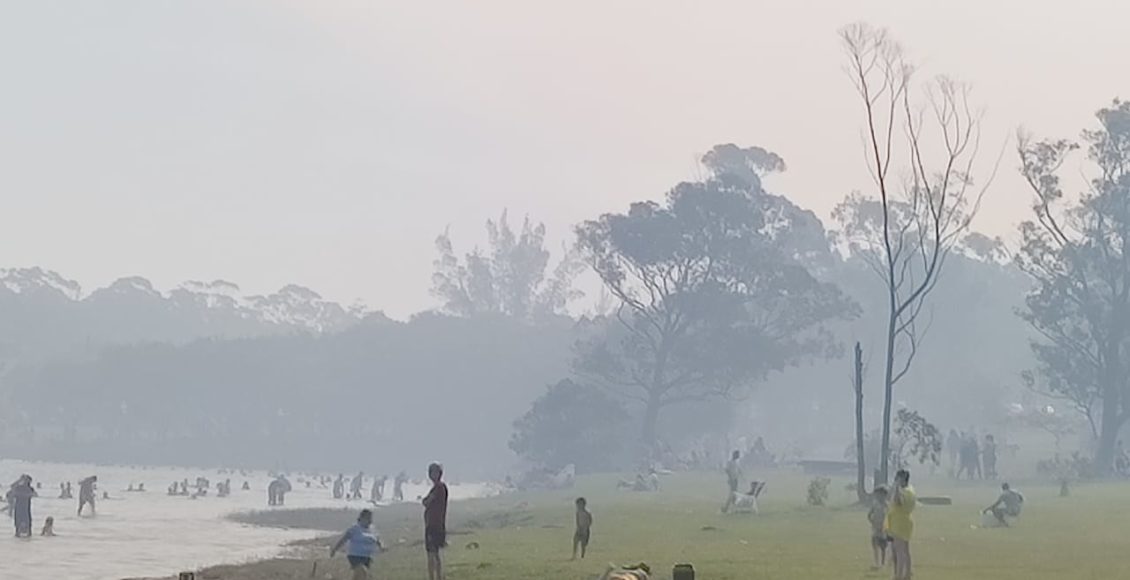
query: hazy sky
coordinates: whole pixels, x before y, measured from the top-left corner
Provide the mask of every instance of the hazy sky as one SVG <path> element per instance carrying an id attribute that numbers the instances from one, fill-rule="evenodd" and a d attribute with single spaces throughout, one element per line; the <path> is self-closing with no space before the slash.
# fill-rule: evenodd
<path id="1" fill-rule="evenodd" d="M 482 242 L 482 221 L 509 207 L 512 217 L 530 213 L 559 240 L 575 222 L 650 197 L 695 174 L 695 158 L 715 143 L 758 144 L 785 157 L 790 170 L 767 185 L 824 215 L 848 191 L 869 185 L 859 149 L 860 113 L 842 66 L 836 30 L 859 19 L 889 27 L 930 74 L 945 72 L 972 83 L 986 109 L 985 154 L 992 158 L 1020 123 L 1041 135 L 1074 137 L 1114 96 L 1130 97 L 1130 35 L 1125 34 L 1130 8 L 1126 2 L 939 1 L 530 1 L 401 2 L 304 0 L 60 2 L 3 0 L 0 14 L 0 267 L 42 265 L 93 288 L 125 275 L 144 275 L 165 289 L 187 279 L 229 279 L 250 292 L 268 292 L 293 281 L 347 303 L 357 298 L 397 316 L 428 307 L 433 240 L 449 224 L 457 243 Z M 1028 198 L 1015 176 L 1015 159 L 1009 150 L 977 228 L 1006 235 L 1023 216 Z"/>

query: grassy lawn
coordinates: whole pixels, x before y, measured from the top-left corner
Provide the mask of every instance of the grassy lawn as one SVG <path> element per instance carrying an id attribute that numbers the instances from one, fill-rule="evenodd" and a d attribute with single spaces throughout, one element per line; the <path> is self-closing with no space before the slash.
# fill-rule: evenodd
<path id="1" fill-rule="evenodd" d="M 769 475 L 760 516 L 720 514 L 722 476 L 707 474 L 680 474 L 665 478 L 660 493 L 617 492 L 614 477 L 583 478 L 573 491 L 514 495 L 451 505 L 449 547 L 445 554 L 450 580 L 592 579 L 610 562 L 624 563 L 647 562 L 659 578 L 669 578 L 673 563 L 693 562 L 700 579 L 714 580 L 886 578 L 890 571 L 871 572 L 868 526 L 864 510 L 850 506 L 855 497 L 844 489 L 847 480 L 834 480 L 828 508 L 805 506 L 807 477 L 783 471 Z M 916 512 L 916 536 L 912 546 L 918 580 L 1012 579 L 1025 580 L 1130 578 L 1130 484 L 1106 483 L 1074 486 L 1070 497 L 1059 498 L 1057 486 L 1017 484 L 1027 499 L 1024 516 L 1014 529 L 978 529 L 979 511 L 998 493 L 995 484 L 954 483 L 940 478 L 914 481 L 920 496 L 951 495 L 953 506 L 919 506 Z M 424 555 L 419 542 L 419 507 L 406 505 L 377 511 L 377 525 L 389 550 L 376 561 L 374 577 L 384 580 L 426 578 Z M 208 571 L 205 577 L 238 580 L 277 578 L 310 578 L 313 559 L 284 559 L 238 567 L 223 567 Z M 249 520 L 268 525 L 287 525 L 342 530 L 354 519 L 349 511 L 308 511 L 253 514 Z M 572 499 L 578 495 L 586 496 L 595 519 L 589 557 L 586 561 L 569 562 L 572 527 Z M 318 578 L 348 578 L 344 561 L 329 562 L 323 557 L 318 563 Z M 311 555 L 324 554 L 324 541 L 308 548 Z M 476 542 L 480 549 L 467 549 L 469 542 Z"/>

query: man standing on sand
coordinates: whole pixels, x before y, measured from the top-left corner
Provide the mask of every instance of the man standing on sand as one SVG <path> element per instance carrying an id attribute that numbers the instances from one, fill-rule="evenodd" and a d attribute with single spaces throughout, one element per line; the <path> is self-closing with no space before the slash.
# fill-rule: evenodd
<path id="1" fill-rule="evenodd" d="M 425 546 L 427 558 L 429 580 L 444 580 L 440 550 L 446 546 L 446 515 L 448 499 L 448 490 L 446 484 L 442 482 L 443 468 L 439 463 L 432 462 L 428 468 L 428 475 L 432 483 L 432 488 L 422 502 L 425 509 L 424 513 L 425 527 Z"/>

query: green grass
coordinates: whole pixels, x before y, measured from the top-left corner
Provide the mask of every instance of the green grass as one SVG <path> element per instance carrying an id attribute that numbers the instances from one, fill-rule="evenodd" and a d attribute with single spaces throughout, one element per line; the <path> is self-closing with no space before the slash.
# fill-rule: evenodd
<path id="1" fill-rule="evenodd" d="M 703 580 L 822 579 L 887 578 L 889 571 L 870 571 L 869 529 L 863 509 L 850 507 L 855 497 L 843 488 L 847 480 L 834 480 L 829 507 L 815 508 L 804 505 L 808 479 L 795 473 L 770 473 L 759 516 L 720 514 L 722 476 L 714 474 L 682 474 L 666 477 L 661 493 L 616 492 L 613 477 L 582 478 L 575 490 L 525 494 L 453 504 L 450 510 L 451 545 L 445 554 L 450 580 L 592 579 L 610 562 L 651 564 L 657 578 L 669 578 L 673 563 L 692 562 Z M 1012 580 L 1130 578 L 1130 484 L 1106 483 L 1074 486 L 1071 497 L 1058 498 L 1058 486 L 1020 485 L 1027 499 L 1023 519 L 1011 529 L 977 529 L 980 508 L 994 499 L 998 489 L 992 484 L 958 484 L 942 479 L 915 481 L 919 495 L 950 495 L 953 506 L 919 506 L 916 511 L 916 536 L 912 544 L 917 580 Z M 390 551 L 378 557 L 374 578 L 394 580 L 426 577 L 423 549 L 419 545 L 419 507 L 405 506 L 378 511 L 377 524 Z M 212 569 L 204 577 L 237 580 L 308 578 L 314 561 L 304 558 Z M 311 510 L 249 517 L 260 524 L 293 525 L 338 530 L 351 524 L 352 512 Z M 569 562 L 572 527 L 572 499 L 578 495 L 586 496 L 595 519 L 589 557 L 585 561 Z M 323 556 L 318 565 L 318 578 L 349 578 L 343 561 L 328 562 Z M 324 542 L 304 548 L 313 556 L 325 552 Z M 478 551 L 465 548 L 469 542 L 479 543 Z"/>

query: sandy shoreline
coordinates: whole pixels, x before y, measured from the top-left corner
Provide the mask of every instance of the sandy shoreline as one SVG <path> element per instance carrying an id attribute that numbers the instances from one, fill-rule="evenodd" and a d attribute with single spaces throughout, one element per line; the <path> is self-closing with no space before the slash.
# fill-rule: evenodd
<path id="1" fill-rule="evenodd" d="M 267 528 L 308 531 L 316 536 L 312 538 L 288 542 L 279 546 L 276 556 L 238 564 L 219 564 L 196 570 L 198 580 L 258 580 L 300 578 L 309 579 L 314 569 L 318 570 L 317 577 L 324 578 L 327 573 L 340 578 L 347 570 L 343 557 L 331 562 L 328 557 L 328 550 L 338 535 L 352 524 L 360 510 L 370 506 L 358 502 L 354 507 L 281 509 L 231 513 L 225 519 L 244 525 Z M 422 509 L 415 501 L 375 508 L 375 522 L 386 550 L 401 553 L 407 550 L 423 549 Z M 453 502 L 461 507 L 449 521 L 450 536 L 457 537 L 465 532 L 459 528 L 475 528 L 483 525 L 475 518 L 500 506 L 498 496 L 462 499 Z M 176 579 L 176 571 L 167 576 L 159 577 L 150 576 L 125 578 L 121 580 L 159 580 Z"/>

